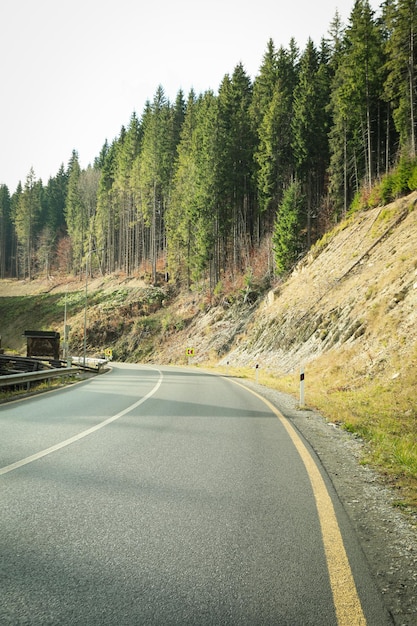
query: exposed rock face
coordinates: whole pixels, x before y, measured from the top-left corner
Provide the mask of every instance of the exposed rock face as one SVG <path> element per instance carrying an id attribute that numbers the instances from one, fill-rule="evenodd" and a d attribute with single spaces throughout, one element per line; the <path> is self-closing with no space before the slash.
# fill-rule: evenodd
<path id="1" fill-rule="evenodd" d="M 243 337 L 236 337 L 227 359 L 242 364 L 250 364 L 255 357 L 267 367 L 274 367 L 284 372 L 292 370 L 334 348 L 357 347 L 357 359 L 364 358 L 368 366 L 379 370 L 392 362 L 394 354 L 404 357 L 413 349 L 417 336 L 417 260 L 415 244 L 417 236 L 417 192 L 382 209 L 375 209 L 357 216 L 314 248 L 306 258 L 299 264 L 286 282 L 269 292 L 264 301 L 251 316 Z"/>

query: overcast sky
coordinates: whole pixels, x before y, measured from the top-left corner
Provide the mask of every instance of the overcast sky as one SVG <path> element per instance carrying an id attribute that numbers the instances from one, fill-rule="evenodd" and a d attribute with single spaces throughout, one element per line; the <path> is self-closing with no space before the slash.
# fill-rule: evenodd
<path id="1" fill-rule="evenodd" d="M 31 167 L 44 184 L 57 173 L 61 164 L 67 167 L 73 149 L 77 150 L 82 168 L 95 161 L 106 139 L 110 142 L 119 134 L 122 125 L 127 125 L 134 110 L 141 117 L 146 100 L 152 100 L 159 83 L 163 86 L 166 96 L 173 101 L 181 87 L 186 98 L 192 86 L 198 94 L 212 88 L 216 93 L 225 73 L 231 73 L 240 61 L 252 80 L 258 72 L 270 37 L 276 46 L 287 47 L 292 36 L 302 51 L 309 36 L 318 46 L 322 37 L 327 35 L 330 24 L 337 10 L 346 25 L 355 0 L 256 0 L 246 3 L 241 0 L 175 0 L 2 0 L 0 7 L 0 54 L 1 64 L 0 131 L 0 184 L 6 184 L 13 194 L 19 181 L 24 183 Z M 370 5 L 376 10 L 381 2 L 372 0 Z"/>

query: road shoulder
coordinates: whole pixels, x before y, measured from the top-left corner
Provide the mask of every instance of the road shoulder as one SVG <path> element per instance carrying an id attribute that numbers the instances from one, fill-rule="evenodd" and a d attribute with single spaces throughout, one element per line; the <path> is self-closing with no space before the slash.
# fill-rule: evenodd
<path id="1" fill-rule="evenodd" d="M 357 534 L 371 571 L 388 609 L 392 615 L 396 625 L 403 626 L 414 626 L 417 622 L 417 527 L 412 524 L 402 512 L 394 507 L 396 496 L 395 492 L 384 484 L 382 477 L 370 468 L 360 463 L 364 446 L 362 441 L 334 424 L 330 424 L 318 412 L 298 409 L 296 400 L 290 396 L 247 380 L 243 383 L 263 396 L 275 405 L 279 410 L 297 429 L 309 443 L 321 461 Z"/>

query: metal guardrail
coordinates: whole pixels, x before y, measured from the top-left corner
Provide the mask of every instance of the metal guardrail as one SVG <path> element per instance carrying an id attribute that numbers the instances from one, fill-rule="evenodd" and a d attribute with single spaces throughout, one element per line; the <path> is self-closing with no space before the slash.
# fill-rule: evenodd
<path id="1" fill-rule="evenodd" d="M 81 369 L 99 372 L 100 373 L 104 366 L 108 364 L 108 359 L 95 358 L 91 357 L 86 357 L 86 358 L 73 356 L 71 358 L 71 362 L 76 365 Z"/>
<path id="2" fill-rule="evenodd" d="M 59 368 L 26 373 L 22 373 L 0 376 L 0 388 L 2 387 L 14 385 L 21 385 L 26 384 L 29 388 L 30 383 L 60 377 L 67 377 L 75 374 L 81 370 L 77 367 L 69 367 L 67 368 Z"/>

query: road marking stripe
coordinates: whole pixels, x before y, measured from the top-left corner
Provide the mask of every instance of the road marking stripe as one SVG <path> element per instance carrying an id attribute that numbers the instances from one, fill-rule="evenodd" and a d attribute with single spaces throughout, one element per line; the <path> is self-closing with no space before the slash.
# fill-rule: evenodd
<path id="1" fill-rule="evenodd" d="M 39 459 L 74 443 L 95 432 L 120 418 L 133 410 L 145 402 L 157 392 L 163 380 L 163 373 L 159 370 L 155 370 L 159 372 L 159 377 L 158 381 L 151 391 L 147 395 L 117 414 L 108 418 L 105 420 L 88 429 L 83 431 L 76 435 L 37 453 L 9 465 L 0 468 L 0 475 L 6 474 Z"/>
<path id="2" fill-rule="evenodd" d="M 279 419 L 285 428 L 297 450 L 306 468 L 312 486 L 319 518 L 333 598 L 337 619 L 339 626 L 366 626 L 366 621 L 357 591 L 332 502 L 324 481 L 313 458 L 296 431 L 289 421 L 279 411 L 272 403 L 251 389 L 236 381 L 231 381 L 245 389 L 263 401 Z"/>

